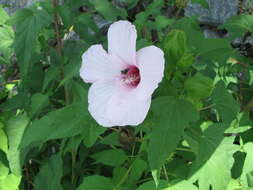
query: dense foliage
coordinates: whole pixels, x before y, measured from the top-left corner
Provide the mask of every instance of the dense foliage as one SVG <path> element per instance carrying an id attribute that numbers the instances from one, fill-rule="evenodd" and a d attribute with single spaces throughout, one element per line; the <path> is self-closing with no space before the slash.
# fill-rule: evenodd
<path id="1" fill-rule="evenodd" d="M 249 0 L 173 0 L 61 0 L 43 0 L 35 3 L 30 7 L 21 9 L 10 15 L 5 12 L 9 5 L 4 4 L 0 6 L 0 158 L 0 190 L 156 190 L 253 190 L 253 130 L 252 126 L 253 88 L 253 14 L 253 2 Z M 84 83 L 79 76 L 82 55 L 92 44 L 102 44 L 107 49 L 107 32 L 109 25 L 118 20 L 128 20 L 136 26 L 138 34 L 137 49 L 154 44 L 164 51 L 166 60 L 164 78 L 153 95 L 151 108 L 144 122 L 136 127 L 121 127 L 105 128 L 98 125 L 88 112 L 87 96 L 89 85 Z"/>

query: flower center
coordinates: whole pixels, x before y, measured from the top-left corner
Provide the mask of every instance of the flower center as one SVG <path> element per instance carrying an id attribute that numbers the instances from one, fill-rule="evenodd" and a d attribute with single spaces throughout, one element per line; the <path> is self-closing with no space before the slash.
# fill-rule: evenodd
<path id="1" fill-rule="evenodd" d="M 137 86 L 138 85 L 140 81 L 140 77 L 139 70 L 136 66 L 129 66 L 129 67 L 121 71 L 121 79 L 124 85 L 125 85 L 132 88 Z"/>

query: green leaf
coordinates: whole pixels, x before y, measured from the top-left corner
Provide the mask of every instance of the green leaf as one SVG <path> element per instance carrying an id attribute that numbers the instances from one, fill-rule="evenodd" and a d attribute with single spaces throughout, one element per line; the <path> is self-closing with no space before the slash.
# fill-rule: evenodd
<path id="1" fill-rule="evenodd" d="M 3 8 L 1 4 L 0 7 L 0 25 L 6 24 L 5 23 L 9 18 L 9 16 Z"/>
<path id="2" fill-rule="evenodd" d="M 196 187 L 189 182 L 184 180 L 180 181 L 181 180 L 172 180 L 172 181 L 168 183 L 169 182 L 163 181 L 161 179 L 161 182 L 157 188 L 154 182 L 155 181 L 150 181 L 143 184 L 136 190 L 197 190 L 197 187 Z"/>
<path id="3" fill-rule="evenodd" d="M 219 190 L 224 190 L 228 185 L 230 181 L 231 177 L 231 170 L 234 160 L 232 155 L 238 150 L 238 146 L 233 145 L 234 137 L 224 137 L 223 133 L 228 126 L 225 124 L 215 124 L 210 126 L 205 130 L 203 135 L 200 138 L 199 142 L 199 146 L 196 160 L 194 161 L 190 171 L 190 181 L 194 182 L 198 179 L 199 189 L 204 190 L 209 190 L 211 184 L 212 189 Z"/>
<path id="4" fill-rule="evenodd" d="M 240 183 L 238 183 L 240 182 L 234 179 L 231 179 L 226 189 L 227 190 L 243 190 L 239 187 L 241 187 Z"/>
<path id="5" fill-rule="evenodd" d="M 21 143 L 22 138 L 25 130 L 29 122 L 29 121 L 28 117 L 24 114 L 23 115 L 19 115 L 11 118 L 11 119 L 8 120 L 6 128 L 6 132 L 8 139 L 9 149 L 7 155 L 10 167 L 12 173 L 19 176 L 22 172 L 22 167 L 20 161 L 20 151 L 19 147 Z"/>
<path id="6" fill-rule="evenodd" d="M 196 53 L 204 60 L 219 61 L 217 62 L 223 63 L 232 55 L 233 55 L 234 50 L 232 48 L 230 44 L 230 41 L 226 39 L 213 39 L 201 38 L 197 40 L 196 41 Z"/>
<path id="7" fill-rule="evenodd" d="M 134 183 L 140 178 L 147 168 L 147 163 L 143 160 L 138 158 L 136 159 L 135 159 L 131 167 L 132 168 L 129 174 L 128 183 Z"/>
<path id="8" fill-rule="evenodd" d="M 16 12 L 12 19 L 12 23 L 15 24 L 16 28 L 15 41 L 14 46 L 19 62 L 20 69 L 22 76 L 22 77 L 26 77 L 29 68 L 32 61 L 31 60 L 32 54 L 35 52 L 37 39 L 39 32 L 50 24 L 51 24 L 51 18 L 50 16 L 45 10 L 41 9 L 31 9 L 27 8 L 25 9 L 21 9 Z"/>
<path id="9" fill-rule="evenodd" d="M 67 28 L 71 27 L 71 25 L 73 21 L 73 11 L 72 13 L 68 6 L 64 5 L 62 5 L 58 7 L 58 10 L 63 22 L 64 26 Z"/>
<path id="10" fill-rule="evenodd" d="M 37 94 L 33 94 L 33 96 L 31 98 L 31 103 L 30 112 L 29 114 L 31 118 L 32 118 L 38 115 L 42 109 L 48 105 L 49 104 L 49 100 L 48 96 L 44 94 L 36 93 Z"/>
<path id="11" fill-rule="evenodd" d="M 84 144 L 88 147 L 89 147 L 93 146 L 100 134 L 102 134 L 106 129 L 106 128 L 99 126 L 95 121 L 91 121 L 87 127 L 86 125 L 86 130 L 84 131 L 83 138 Z"/>
<path id="12" fill-rule="evenodd" d="M 154 180 L 158 180 L 158 176 L 155 176 L 154 173 L 159 174 L 159 170 L 166 160 L 175 150 L 183 134 L 184 129 L 190 122 L 195 121 L 199 119 L 199 114 L 195 109 L 192 104 L 184 100 L 173 98 L 175 97 L 161 97 L 153 101 L 152 110 L 155 118 L 156 118 L 155 122 L 155 126 L 152 131 L 151 136 L 150 142 L 148 150 L 148 157 L 151 169 L 153 173 Z"/>
<path id="13" fill-rule="evenodd" d="M 154 24 L 156 28 L 154 29 L 159 30 L 160 30 L 167 27 L 176 21 L 173 19 L 168 19 L 168 17 L 162 15 L 158 15 L 155 19 L 155 24 Z"/>
<path id="14" fill-rule="evenodd" d="M 100 142 L 100 143 L 108 145 L 119 146 L 120 146 L 119 139 L 119 134 L 116 132 L 112 132 L 112 133 L 104 137 Z"/>
<path id="15" fill-rule="evenodd" d="M 106 20 L 115 21 L 119 18 L 116 17 L 121 16 L 121 18 L 126 18 L 127 14 L 126 10 L 124 9 L 120 9 L 113 6 L 112 3 L 107 0 L 93 0 L 89 2 L 94 5 L 95 8 Z"/>
<path id="16" fill-rule="evenodd" d="M 244 14 L 246 15 L 235 16 L 230 19 L 225 25 L 225 26 L 229 31 L 231 33 L 236 36 L 240 36 L 244 33 L 248 31 L 251 32 L 253 32 L 253 19 L 252 15 L 250 15 Z"/>
<path id="17" fill-rule="evenodd" d="M 124 151 L 120 149 L 113 149 L 111 150 L 107 150 L 96 153 L 90 156 L 97 161 L 96 162 L 96 163 L 100 163 L 111 166 L 118 166 L 124 163 L 124 162 L 127 158 L 127 157 Z"/>
<path id="18" fill-rule="evenodd" d="M 34 142 L 45 142 L 52 139 L 56 139 L 75 136 L 75 135 L 80 134 L 83 129 L 89 122 L 88 118 L 89 118 L 88 114 L 83 104 L 79 103 L 80 104 L 73 104 L 57 110 L 50 112 L 40 119 L 39 120 L 35 120 L 32 124 L 28 126 L 25 132 L 22 140 L 21 147 L 25 147 Z"/>
<path id="19" fill-rule="evenodd" d="M 215 104 L 214 107 L 218 112 L 219 116 L 221 117 L 224 122 L 230 122 L 235 119 L 237 115 L 240 110 L 240 108 L 239 104 L 233 97 L 226 89 L 224 83 L 221 81 L 217 83 L 211 97 L 214 104 Z"/>
<path id="20" fill-rule="evenodd" d="M 165 55 L 167 59 L 170 63 L 175 64 L 179 61 L 186 52 L 186 33 L 185 35 L 184 31 L 178 30 L 172 30 L 172 31 L 168 33 L 167 37 L 164 39 L 163 44 Z"/>
<path id="21" fill-rule="evenodd" d="M 124 167 L 116 166 L 118 167 L 114 167 L 113 172 L 113 177 L 112 181 L 114 185 L 115 183 L 115 185 L 121 183 L 121 180 L 126 178 L 128 173 L 128 170 Z"/>
<path id="22" fill-rule="evenodd" d="M 61 181 L 61 180 L 63 173 L 63 163 L 60 154 L 57 154 L 50 157 L 50 159 L 41 167 L 39 172 L 35 179 L 35 190 L 58 190 L 62 190 Z"/>
<path id="23" fill-rule="evenodd" d="M 102 176 L 94 175 L 96 176 L 91 176 L 84 178 L 83 182 L 82 183 L 77 189 L 78 190 L 112 190 L 114 189 L 113 185 L 110 179 Z"/>
<path id="24" fill-rule="evenodd" d="M 8 26 L 2 25 L 4 26 L 0 26 L 0 51 L 3 55 L 5 57 L 8 59 L 9 59 L 13 50 L 13 48 L 11 47 L 13 43 L 14 38 L 14 34 L 13 29 L 9 26 Z"/>
<path id="25" fill-rule="evenodd" d="M 50 84 L 53 84 L 54 80 L 57 80 L 55 79 L 59 78 L 60 72 L 60 68 L 54 65 L 51 65 L 47 71 L 46 70 L 45 75 L 43 83 L 42 91 L 45 92 L 48 88 Z"/>
<path id="26" fill-rule="evenodd" d="M 246 155 L 246 156 L 242 170 L 242 173 L 240 178 L 240 182 L 241 184 L 246 186 L 248 185 L 248 181 L 247 176 L 248 174 L 249 176 L 250 172 L 253 172 L 253 167 L 252 163 L 253 155 L 253 142 L 249 142 L 243 146 L 244 151 L 245 149 Z"/>
<path id="27" fill-rule="evenodd" d="M 213 82 L 211 78 L 205 76 L 200 73 L 196 73 L 193 77 L 187 79 L 185 82 L 184 86 L 187 93 L 191 98 L 196 99 L 202 99 L 206 98 L 210 96 L 213 88 Z"/>
<path id="28" fill-rule="evenodd" d="M 248 185 L 249 187 L 253 187 L 253 170 L 249 173 L 247 173 L 247 179 Z"/>
<path id="29" fill-rule="evenodd" d="M 5 133 L 1 128 L 0 131 L 0 148 L 3 152 L 7 153 L 8 149 L 8 141 L 7 137 Z"/>
<path id="30" fill-rule="evenodd" d="M 9 165 L 8 162 L 6 153 L 4 153 L 1 149 L 0 152 L 0 162 L 1 162 L 5 165 Z M 1 174 L 1 170 L 0 172 Z"/>
<path id="31" fill-rule="evenodd" d="M 194 57 L 191 53 L 185 53 L 177 63 L 177 65 L 178 67 L 183 69 L 187 68 L 193 64 L 195 58 Z"/>
<path id="32" fill-rule="evenodd" d="M 204 0 L 191 0 L 192 3 L 197 3 L 201 5 L 205 8 L 208 8 L 209 7 L 208 3 Z"/>
<path id="33" fill-rule="evenodd" d="M 7 167 L 2 163 L 0 161 L 0 179 L 3 177 L 7 176 L 9 174 L 9 170 L 8 167 Z"/>
<path id="34" fill-rule="evenodd" d="M 0 176 L 0 190 L 17 190 L 19 189 L 19 185 L 21 181 L 21 176 L 17 176 L 13 174 L 11 174 L 4 176 Z M 1 162 L 0 164 L 1 166 Z"/>

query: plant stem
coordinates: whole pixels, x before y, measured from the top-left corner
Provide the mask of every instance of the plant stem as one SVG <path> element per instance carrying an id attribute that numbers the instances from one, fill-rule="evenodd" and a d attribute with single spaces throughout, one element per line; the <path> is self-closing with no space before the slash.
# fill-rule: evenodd
<path id="1" fill-rule="evenodd" d="M 58 54 L 59 54 L 60 57 L 62 54 L 61 49 L 62 51 L 62 43 L 60 34 L 59 25 L 60 19 L 59 21 L 59 16 L 56 10 L 56 9 L 58 6 L 58 0 L 52 0 L 52 4 L 54 9 L 54 26 L 57 43 L 57 46 L 56 46 Z"/>
<path id="2" fill-rule="evenodd" d="M 54 29 L 57 43 L 56 47 L 57 53 L 59 57 L 61 62 L 62 62 L 62 49 L 63 47 L 62 41 L 60 33 L 60 29 L 59 25 L 60 21 L 59 16 L 57 12 L 57 8 L 59 5 L 59 4 L 58 0 L 52 0 L 52 5 L 54 9 Z M 71 167 L 71 181 L 74 186 L 75 183 L 75 173 L 76 155 L 76 149 L 73 149 L 71 152 L 72 162 Z M 70 103 L 70 96 L 67 85 L 65 83 L 64 87 L 65 99 L 65 105 L 69 105 Z M 64 78 L 64 67 L 63 63 L 59 65 L 61 65 L 61 80 L 65 79 Z"/>
<path id="3" fill-rule="evenodd" d="M 167 182 L 169 180 L 167 172 L 165 165 L 162 166 L 166 180 Z"/>
<path id="4" fill-rule="evenodd" d="M 56 9 L 57 9 L 58 5 L 59 5 L 58 0 L 52 0 L 52 4 L 54 9 L 54 29 L 57 43 L 56 46 L 57 53 L 60 58 L 61 62 L 62 60 L 62 50 L 63 46 L 61 37 L 60 33 L 60 29 L 59 25 L 60 21 L 59 16 Z M 70 104 L 70 95 L 68 89 L 66 85 L 64 85 L 65 99 L 65 103 L 66 105 Z M 63 81 L 64 77 L 64 73 L 63 64 L 61 64 L 61 78 Z"/>

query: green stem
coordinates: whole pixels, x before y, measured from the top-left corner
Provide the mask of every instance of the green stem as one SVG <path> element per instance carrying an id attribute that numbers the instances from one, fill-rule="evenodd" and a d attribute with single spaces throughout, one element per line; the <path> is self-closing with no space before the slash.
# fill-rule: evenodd
<path id="1" fill-rule="evenodd" d="M 165 165 L 162 166 L 166 180 L 167 182 L 169 180 L 167 172 Z"/>

